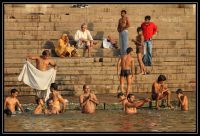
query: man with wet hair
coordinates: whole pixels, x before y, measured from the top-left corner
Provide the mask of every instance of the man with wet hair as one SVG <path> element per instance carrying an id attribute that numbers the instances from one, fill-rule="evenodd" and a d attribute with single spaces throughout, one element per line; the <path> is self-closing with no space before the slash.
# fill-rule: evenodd
<path id="1" fill-rule="evenodd" d="M 159 75 L 158 79 L 156 79 L 158 80 L 154 82 L 152 86 L 152 100 L 156 100 L 156 109 L 159 109 L 160 105 L 159 107 L 159 101 L 167 97 L 167 106 L 171 108 L 173 108 L 173 107 L 170 102 L 171 102 L 171 93 L 168 89 L 167 84 L 163 83 L 166 81 L 166 77 L 163 75 Z"/>
<path id="2" fill-rule="evenodd" d="M 118 78 L 120 81 L 120 88 L 123 93 L 124 91 L 124 80 L 126 77 L 127 83 L 126 95 L 127 97 L 131 88 L 132 81 L 134 80 L 134 58 L 133 60 L 132 55 L 133 49 L 130 47 L 126 49 L 127 53 L 126 55 L 122 55 L 119 59 L 117 65 L 117 74 Z M 121 67 L 121 71 L 120 69 Z"/>
<path id="3" fill-rule="evenodd" d="M 182 108 L 180 109 L 183 111 L 188 111 L 188 98 L 184 93 L 183 95 L 183 90 L 181 89 L 177 89 L 176 94 L 177 94 L 178 102 L 178 106 Z"/>
<path id="4" fill-rule="evenodd" d="M 137 109 L 136 108 L 143 106 L 145 103 L 151 101 L 149 98 L 142 99 L 142 100 L 135 101 L 135 96 L 132 94 L 128 94 L 127 99 L 125 96 L 122 92 L 119 92 L 117 96 L 119 100 L 120 103 L 121 101 L 123 108 L 124 112 L 130 114 L 137 113 Z"/>
<path id="5" fill-rule="evenodd" d="M 37 106 L 35 108 L 33 114 L 44 114 L 45 107 L 44 102 L 45 101 L 41 98 L 37 98 L 39 99 L 36 99 Z"/>
<path id="6" fill-rule="evenodd" d="M 50 87 L 50 91 L 51 91 L 48 102 L 52 100 L 52 113 L 54 114 L 58 114 L 64 112 L 65 108 L 66 110 L 68 100 L 63 98 L 59 93 L 58 90 L 58 85 L 56 83 L 52 83 Z"/>
<path id="7" fill-rule="evenodd" d="M 99 102 L 95 94 L 90 92 L 90 88 L 89 85 L 85 85 L 87 84 L 83 85 L 83 90 L 84 92 L 81 96 L 80 94 L 79 100 L 82 113 L 95 113 L 96 105 L 100 103 Z"/>
<path id="8" fill-rule="evenodd" d="M 20 103 L 18 99 L 17 100 L 18 90 L 16 89 L 11 89 L 11 96 L 6 97 L 4 103 L 4 113 L 8 115 L 16 114 L 15 108 L 18 106 L 23 113 L 24 111 L 24 110 Z"/>
<path id="9" fill-rule="evenodd" d="M 128 29 L 130 26 L 130 22 L 128 17 L 127 16 L 127 12 L 126 10 L 122 10 L 121 13 L 121 17 L 118 22 L 118 25 L 117 30 L 119 33 L 119 39 L 120 51 L 120 55 L 122 55 L 126 54 L 126 50 L 128 47 Z"/>

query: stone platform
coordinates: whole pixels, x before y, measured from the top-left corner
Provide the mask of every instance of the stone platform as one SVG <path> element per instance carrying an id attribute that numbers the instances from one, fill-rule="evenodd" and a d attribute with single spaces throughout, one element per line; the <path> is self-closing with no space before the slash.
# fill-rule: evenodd
<path id="1" fill-rule="evenodd" d="M 110 34 L 114 36 L 118 39 L 117 25 L 121 10 L 126 9 L 131 22 L 131 26 L 129 30 L 129 46 L 133 48 L 135 53 L 135 46 L 130 40 L 136 36 L 136 28 L 144 21 L 144 16 L 149 15 L 152 17 L 152 21 L 158 26 L 158 33 L 153 39 L 153 66 L 149 67 L 150 75 L 137 75 L 139 69 L 136 54 L 132 54 L 135 60 L 135 81 L 133 82 L 131 92 L 135 93 L 140 92 L 151 92 L 151 88 L 152 84 L 160 74 L 166 75 L 169 89 L 173 92 L 178 88 L 182 88 L 183 90 L 193 92 L 196 88 L 196 30 L 195 26 L 196 10 L 195 5 L 191 4 L 185 5 L 181 4 L 93 4 L 89 4 L 89 8 L 72 8 L 72 4 L 5 4 L 4 7 L 4 95 L 10 94 L 10 89 L 14 87 L 20 90 L 20 96 L 30 96 L 35 95 L 34 90 L 22 83 L 16 80 L 23 66 L 25 58 L 29 54 L 36 55 L 40 55 L 44 49 L 49 49 L 52 53 L 53 59 L 57 62 L 58 68 L 56 81 L 59 85 L 59 89 L 62 95 L 73 96 L 77 96 L 81 94 L 83 84 L 88 84 L 92 90 L 97 94 L 111 94 L 116 92 L 119 84 L 116 73 L 116 65 L 119 54 L 119 49 L 101 49 L 102 39 Z M 73 45 L 74 38 L 73 37 L 76 31 L 84 22 L 88 25 L 88 29 L 90 30 L 92 35 L 98 44 L 94 46 L 92 53 L 93 57 L 89 58 L 83 57 L 83 50 L 79 49 L 80 58 L 66 58 L 62 59 L 55 56 L 53 51 L 58 39 L 63 32 L 69 35 L 70 41 Z"/>

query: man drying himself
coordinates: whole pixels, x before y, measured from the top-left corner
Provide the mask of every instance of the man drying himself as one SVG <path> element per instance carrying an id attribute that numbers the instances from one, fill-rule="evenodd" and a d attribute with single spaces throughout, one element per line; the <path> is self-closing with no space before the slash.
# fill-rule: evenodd
<path id="1" fill-rule="evenodd" d="M 50 54 L 49 50 L 45 50 L 43 51 L 41 56 L 36 56 L 28 55 L 26 59 L 27 61 L 28 59 L 35 60 L 36 62 L 36 68 L 41 71 L 45 71 L 49 69 L 49 66 L 51 66 L 55 68 L 56 70 L 56 62 L 52 59 L 50 58 Z M 46 91 L 42 90 L 36 90 L 35 89 L 37 98 L 44 97 L 42 98 L 46 97 L 43 95 L 46 95 Z"/>

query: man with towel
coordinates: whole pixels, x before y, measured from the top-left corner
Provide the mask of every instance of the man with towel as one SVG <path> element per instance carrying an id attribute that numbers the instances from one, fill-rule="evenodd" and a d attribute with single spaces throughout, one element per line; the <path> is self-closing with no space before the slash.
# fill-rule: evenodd
<path id="1" fill-rule="evenodd" d="M 37 61 L 36 62 L 36 68 L 27 61 L 27 62 L 24 66 L 24 67 L 18 78 L 19 81 L 25 81 L 23 82 L 36 90 L 36 98 L 45 98 L 45 102 L 48 98 L 48 96 L 50 92 L 50 89 L 49 91 L 46 89 L 49 89 L 52 82 L 54 82 L 56 73 L 56 64 L 54 60 L 50 58 L 50 54 L 49 50 L 44 50 L 41 56 L 34 56 L 28 55 L 26 59 L 27 60 L 29 59 Z M 50 66 L 54 67 L 54 69 L 49 69 L 49 65 Z"/>

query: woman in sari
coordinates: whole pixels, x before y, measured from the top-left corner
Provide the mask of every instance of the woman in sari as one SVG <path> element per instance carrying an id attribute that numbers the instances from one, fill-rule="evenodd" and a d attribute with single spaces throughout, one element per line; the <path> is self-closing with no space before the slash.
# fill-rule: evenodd
<path id="1" fill-rule="evenodd" d="M 77 55 L 77 53 L 76 48 L 72 47 L 69 42 L 69 38 L 68 38 L 67 34 L 62 34 L 61 38 L 58 40 L 58 43 L 56 47 L 55 48 L 56 55 L 63 58 L 66 57 L 78 56 Z"/>

